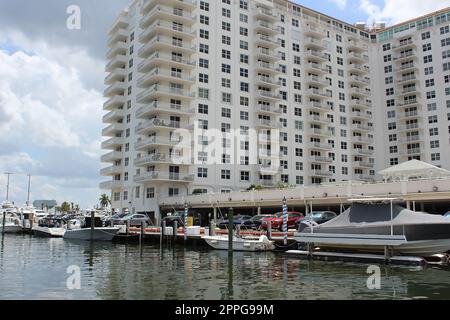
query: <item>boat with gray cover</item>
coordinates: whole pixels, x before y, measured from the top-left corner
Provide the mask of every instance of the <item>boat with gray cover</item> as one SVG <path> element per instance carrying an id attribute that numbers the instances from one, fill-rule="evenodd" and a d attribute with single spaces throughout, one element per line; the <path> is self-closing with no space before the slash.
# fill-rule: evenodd
<path id="1" fill-rule="evenodd" d="M 425 257 L 450 251 L 450 222 L 448 218 L 420 212 L 415 212 L 404 208 L 394 203 L 393 199 L 386 199 L 379 201 L 366 200 L 354 200 L 352 207 L 336 218 L 322 225 L 318 225 L 308 222 L 300 226 L 299 231 L 295 235 L 295 239 L 301 243 L 312 243 L 322 249 L 327 248 L 348 250 L 362 252 L 384 252 L 388 248 L 396 254 Z"/>

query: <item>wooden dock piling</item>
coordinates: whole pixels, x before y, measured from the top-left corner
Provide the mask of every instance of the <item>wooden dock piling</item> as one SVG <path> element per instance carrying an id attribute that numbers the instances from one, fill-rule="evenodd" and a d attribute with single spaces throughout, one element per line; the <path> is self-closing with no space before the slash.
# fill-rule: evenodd
<path id="1" fill-rule="evenodd" d="M 232 208 L 230 208 L 228 214 L 228 251 L 231 252 L 233 251 L 233 240 L 234 224 L 234 220 L 233 222 L 234 216 L 234 209 Z"/>

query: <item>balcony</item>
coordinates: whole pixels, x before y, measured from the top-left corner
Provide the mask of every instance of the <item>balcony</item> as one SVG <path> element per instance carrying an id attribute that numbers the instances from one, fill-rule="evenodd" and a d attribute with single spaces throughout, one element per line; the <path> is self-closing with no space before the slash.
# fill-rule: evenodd
<path id="1" fill-rule="evenodd" d="M 329 72 L 329 70 L 321 64 L 313 62 L 310 62 L 306 64 L 306 70 L 311 72 L 320 74 L 321 75 L 328 74 Z"/>
<path id="2" fill-rule="evenodd" d="M 185 116 L 191 116 L 195 114 L 195 108 L 190 108 L 186 106 L 175 104 L 166 103 L 158 101 L 153 101 L 153 102 L 139 108 L 136 112 L 136 118 L 141 119 L 151 117 L 155 115 L 162 114 L 178 115 Z"/>
<path id="3" fill-rule="evenodd" d="M 160 19 L 163 20 L 172 21 L 180 23 L 184 25 L 192 25 L 196 23 L 196 16 L 188 11 L 182 10 L 161 5 L 157 5 L 147 13 L 144 14 L 140 22 L 140 27 L 145 30 L 149 26 L 156 20 Z"/>
<path id="4" fill-rule="evenodd" d="M 110 85 L 116 82 L 121 82 L 125 81 L 127 73 L 126 74 L 126 69 L 120 68 L 115 68 L 105 79 L 104 84 L 106 85 Z"/>
<path id="5" fill-rule="evenodd" d="M 281 127 L 280 123 L 276 121 L 272 120 L 262 119 L 258 119 L 256 122 L 256 127 L 260 129 L 280 129 Z"/>
<path id="6" fill-rule="evenodd" d="M 121 55 L 125 56 L 127 53 L 128 49 L 128 45 L 126 42 L 118 41 L 120 42 L 115 42 L 112 46 L 108 51 L 106 55 L 106 59 L 109 60 L 110 60 L 117 56 L 117 55 Z"/>
<path id="7" fill-rule="evenodd" d="M 103 176 L 113 176 L 117 174 L 119 174 L 123 171 L 123 167 L 121 166 L 109 166 L 111 167 L 104 168 L 100 170 L 100 175 Z"/>
<path id="8" fill-rule="evenodd" d="M 326 87 L 330 86 L 330 83 L 326 80 L 318 76 L 313 75 L 309 75 L 306 80 L 309 84 L 318 86 L 322 87 Z"/>
<path id="9" fill-rule="evenodd" d="M 373 150 L 366 149 L 356 148 L 354 149 L 353 150 L 353 154 L 360 156 L 371 156 L 375 153 L 374 152 Z"/>
<path id="10" fill-rule="evenodd" d="M 332 150 L 332 146 L 329 144 L 317 142 L 312 142 L 308 144 L 308 147 L 313 150 L 323 150 L 330 151 Z"/>
<path id="11" fill-rule="evenodd" d="M 322 30 L 317 27 L 309 25 L 307 25 L 302 28 L 302 29 L 305 34 L 313 37 L 320 38 L 322 39 L 326 37 L 326 33 Z"/>
<path id="12" fill-rule="evenodd" d="M 409 40 L 405 41 L 402 41 L 398 44 L 393 46 L 393 50 L 397 51 L 400 50 L 405 50 L 417 47 L 413 40 Z"/>
<path id="13" fill-rule="evenodd" d="M 324 112 L 328 112 L 332 111 L 332 107 L 327 104 L 322 103 L 313 101 L 306 107 L 314 111 Z"/>
<path id="14" fill-rule="evenodd" d="M 372 106 L 370 102 L 360 99 L 352 99 L 350 105 L 351 107 L 366 108 L 371 108 Z"/>
<path id="15" fill-rule="evenodd" d="M 276 79 L 276 78 L 264 76 L 258 76 L 256 80 L 257 84 L 263 85 L 275 88 L 279 88 L 281 85 L 282 84 L 281 81 Z"/>
<path id="16" fill-rule="evenodd" d="M 311 172 L 311 176 L 314 177 L 323 177 L 328 178 L 333 176 L 333 172 L 320 170 L 314 170 L 312 171 Z"/>
<path id="17" fill-rule="evenodd" d="M 406 120 L 416 118 L 420 118 L 418 110 L 412 110 L 414 111 L 403 112 L 398 114 L 398 119 L 401 120 Z"/>
<path id="18" fill-rule="evenodd" d="M 145 121 L 138 125 L 135 130 L 138 135 L 144 135 L 152 131 L 161 130 L 167 130 L 171 131 L 176 130 L 192 130 L 194 126 L 187 124 L 182 124 L 179 122 L 166 119 L 155 118 L 150 120 Z"/>
<path id="19" fill-rule="evenodd" d="M 121 147 L 124 143 L 124 139 L 120 137 L 113 137 L 101 143 L 101 149 L 108 150 L 114 150 L 118 147 Z"/>
<path id="20" fill-rule="evenodd" d="M 155 52 L 150 56 L 143 61 L 138 65 L 138 72 L 145 73 L 154 68 L 158 66 L 174 67 L 183 68 L 194 69 L 196 66 L 196 61 L 187 59 L 173 55 L 173 56 L 159 52 Z"/>
<path id="21" fill-rule="evenodd" d="M 255 16 L 257 18 L 268 21 L 273 23 L 278 21 L 279 16 L 271 10 L 260 7 L 256 9 Z"/>
<path id="22" fill-rule="evenodd" d="M 414 94 L 416 95 L 420 95 L 421 93 L 419 89 L 415 85 L 413 86 L 409 86 L 405 88 L 398 90 L 398 95 L 401 96 Z"/>
<path id="23" fill-rule="evenodd" d="M 316 123 L 325 125 L 329 125 L 332 124 L 331 119 L 324 117 L 319 116 L 321 115 L 311 115 L 311 114 L 307 116 L 307 121 L 311 123 Z"/>
<path id="24" fill-rule="evenodd" d="M 181 165 L 192 165 L 192 162 L 189 158 L 189 160 L 185 157 L 179 154 L 167 154 L 160 153 L 156 154 L 150 155 L 144 157 L 135 159 L 133 164 L 137 167 L 139 167 L 146 166 L 154 164 L 158 164 Z"/>
<path id="25" fill-rule="evenodd" d="M 281 73 L 281 69 L 273 64 L 264 62 L 263 61 L 259 61 L 256 65 L 256 70 L 259 71 L 260 71 L 273 74 L 277 74 Z"/>
<path id="26" fill-rule="evenodd" d="M 141 10 L 142 14 L 145 14 L 151 10 L 157 5 L 161 4 L 170 5 L 170 6 L 189 10 L 193 10 L 197 8 L 197 0 L 143 0 L 143 2 Z"/>
<path id="27" fill-rule="evenodd" d="M 410 149 L 404 149 L 400 151 L 400 155 L 407 156 L 421 155 L 425 153 L 424 152 L 421 148 L 412 148 Z"/>
<path id="28" fill-rule="evenodd" d="M 323 129 L 315 128 L 311 128 L 308 130 L 308 134 L 311 136 L 324 137 L 329 137 L 333 136 L 333 133 L 331 131 Z"/>
<path id="29" fill-rule="evenodd" d="M 189 43 L 189 41 L 183 41 L 175 40 L 171 38 L 162 35 L 158 35 L 153 38 L 139 50 L 139 57 L 143 58 L 147 58 L 156 51 L 161 50 L 175 50 L 180 53 L 191 55 L 196 52 L 196 46 Z"/>
<path id="30" fill-rule="evenodd" d="M 320 156 L 311 156 L 310 159 L 311 162 L 316 163 L 333 163 L 334 161 L 334 159 L 330 157 Z"/>
<path id="31" fill-rule="evenodd" d="M 399 132 L 415 131 L 419 130 L 423 130 L 423 129 L 419 123 L 410 123 L 412 124 L 401 125 L 397 128 Z"/>
<path id="32" fill-rule="evenodd" d="M 113 34 L 122 29 L 126 29 L 129 25 L 128 19 L 127 18 L 125 14 L 121 14 L 114 22 L 111 26 L 108 31 L 108 35 L 112 36 Z"/>
<path id="33" fill-rule="evenodd" d="M 282 167 L 274 165 L 260 164 L 261 165 L 257 165 L 257 169 L 260 174 L 265 175 L 276 175 L 282 173 L 283 169 Z"/>
<path id="34" fill-rule="evenodd" d="M 425 141 L 424 140 L 424 136 L 420 134 L 416 134 L 418 135 L 412 135 L 400 138 L 399 141 L 400 143 L 405 144 L 416 143 Z"/>
<path id="35" fill-rule="evenodd" d="M 106 65 L 105 70 L 107 72 L 112 72 L 116 69 L 118 68 L 125 69 L 127 65 L 128 60 L 126 56 L 120 55 L 119 55 L 115 57 Z"/>
<path id="36" fill-rule="evenodd" d="M 258 93 L 257 98 L 260 99 L 268 100 L 276 102 L 277 101 L 281 100 L 282 98 L 280 94 L 274 92 L 262 90 L 258 90 L 257 93 Z"/>
<path id="37" fill-rule="evenodd" d="M 255 42 L 260 45 L 274 49 L 280 47 L 280 44 L 275 39 L 270 36 L 263 34 L 257 34 L 256 39 L 255 37 Z"/>
<path id="38" fill-rule="evenodd" d="M 397 103 L 397 106 L 400 107 L 406 107 L 413 106 L 419 104 L 419 101 L 415 98 L 413 99 L 403 100 L 405 101 L 401 102 Z"/>
<path id="39" fill-rule="evenodd" d="M 352 130 L 355 131 L 362 131 L 369 132 L 373 131 L 373 126 L 371 126 L 360 124 L 353 124 L 352 126 Z"/>
<path id="40" fill-rule="evenodd" d="M 306 46 L 309 48 L 314 48 L 318 50 L 328 50 L 330 46 L 330 43 L 326 41 L 315 39 L 316 38 L 307 37 L 305 40 Z"/>
<path id="41" fill-rule="evenodd" d="M 353 75 L 349 77 L 349 80 L 350 84 L 353 84 L 365 86 L 369 86 L 371 83 L 371 82 L 370 78 L 360 76 L 356 75 Z"/>
<path id="42" fill-rule="evenodd" d="M 256 26 L 255 27 L 255 31 L 260 32 L 262 32 L 266 34 L 276 35 L 280 33 L 280 32 L 279 28 L 273 25 L 273 24 L 266 21 L 261 20 L 257 20 Z"/>
<path id="43" fill-rule="evenodd" d="M 117 160 L 121 160 L 123 158 L 124 154 L 122 152 L 114 151 L 113 151 L 106 154 L 101 157 L 101 162 L 104 163 L 113 163 Z"/>
<path id="44" fill-rule="evenodd" d="M 371 91 L 366 89 L 362 89 L 357 87 L 351 87 L 349 91 L 352 96 L 363 97 L 370 97 L 371 95 Z"/>
<path id="45" fill-rule="evenodd" d="M 366 120 L 371 120 L 373 119 L 373 115 L 371 113 L 355 111 L 353 113 L 352 111 L 350 115 L 352 119 L 363 120 L 368 121 Z"/>
<path id="46" fill-rule="evenodd" d="M 122 181 L 118 181 L 114 180 L 115 181 L 108 181 L 100 183 L 99 188 L 103 190 L 115 190 L 122 189 L 123 187 L 123 183 Z"/>
<path id="47" fill-rule="evenodd" d="M 352 52 L 347 55 L 347 59 L 349 62 L 362 63 L 362 64 L 370 62 L 369 61 L 369 56 L 367 55 L 356 52 Z"/>
<path id="48" fill-rule="evenodd" d="M 157 100 L 163 97 L 171 99 L 172 98 L 176 98 L 186 100 L 191 100 L 195 99 L 195 92 L 190 91 L 178 88 L 177 88 L 156 84 L 145 90 L 137 95 L 137 99 L 136 99 L 138 103 L 147 103 L 152 101 Z"/>
<path id="49" fill-rule="evenodd" d="M 360 52 L 367 51 L 368 49 L 368 45 L 363 43 L 360 40 L 352 39 L 347 42 L 347 49 L 350 51 L 356 52 Z"/>
<path id="50" fill-rule="evenodd" d="M 357 64 L 351 63 L 353 64 L 349 64 L 348 68 L 351 73 L 354 74 L 361 75 L 368 74 L 370 73 L 370 69 L 368 66 Z"/>
<path id="51" fill-rule="evenodd" d="M 374 163 L 367 162 L 361 161 L 355 161 L 354 163 L 354 167 L 357 168 L 369 169 L 373 169 L 375 167 Z"/>
<path id="52" fill-rule="evenodd" d="M 118 121 L 122 119 L 125 115 L 125 114 L 124 110 L 120 109 L 116 109 L 109 112 L 105 115 L 104 115 L 102 120 L 104 124 L 105 123 L 113 123 Z"/>
<path id="53" fill-rule="evenodd" d="M 358 181 L 369 182 L 373 182 L 375 180 L 373 176 L 360 174 L 356 174 L 355 177 L 356 180 Z"/>
<path id="54" fill-rule="evenodd" d="M 358 142 L 363 144 L 367 144 L 372 145 L 374 143 L 374 139 L 372 138 L 360 136 L 355 136 L 351 139 L 353 139 L 353 141 Z"/>
<path id="55" fill-rule="evenodd" d="M 126 100 L 124 96 L 120 95 L 117 95 L 108 100 L 104 103 L 103 108 L 105 110 L 112 110 L 123 106 L 124 105 Z"/>
<path id="56" fill-rule="evenodd" d="M 396 82 L 400 85 L 406 85 L 410 83 L 415 83 L 419 82 L 419 79 L 414 75 L 410 75 L 408 76 L 404 76 L 399 79 L 398 78 Z"/>
<path id="57" fill-rule="evenodd" d="M 257 59 L 261 59 L 267 61 L 271 61 L 269 62 L 274 63 L 280 61 L 281 59 L 278 54 L 274 51 L 266 48 L 258 47 L 256 51 L 256 55 Z"/>
<path id="58" fill-rule="evenodd" d="M 126 86 L 124 82 L 115 82 L 115 83 L 109 86 L 104 92 L 104 96 L 110 98 L 119 95 L 124 95 L 126 88 Z"/>
<path id="59" fill-rule="evenodd" d="M 326 99 L 330 98 L 330 93 L 327 92 L 319 89 L 311 88 L 306 91 L 306 95 L 314 99 Z"/>
<path id="60" fill-rule="evenodd" d="M 112 33 L 108 39 L 107 47 L 112 47 L 118 42 L 125 42 L 128 40 L 129 34 L 127 30 L 123 29 L 117 29 L 116 31 Z"/>
<path id="61" fill-rule="evenodd" d="M 144 173 L 134 176 L 134 183 L 159 182 L 163 182 L 192 183 L 195 177 L 194 175 L 177 173 L 165 172 L 147 172 L 149 173 Z"/>
<path id="62" fill-rule="evenodd" d="M 326 54 L 316 50 L 307 50 L 305 54 L 308 59 L 317 61 L 322 63 L 325 62 L 329 61 L 329 56 Z"/>
<path id="63" fill-rule="evenodd" d="M 404 63 L 406 64 L 401 64 L 403 65 L 399 67 L 394 69 L 395 72 L 408 72 L 418 70 L 419 68 L 418 64 L 412 63 Z"/>
<path id="64" fill-rule="evenodd" d="M 402 62 L 409 59 L 417 59 L 417 52 L 414 50 L 399 55 L 394 57 L 393 60 L 396 62 Z"/>
<path id="65" fill-rule="evenodd" d="M 145 43 L 151 39 L 155 36 L 159 34 L 163 34 L 170 37 L 174 36 L 186 38 L 191 39 L 195 39 L 197 31 L 190 27 L 182 25 L 182 26 L 177 25 L 161 20 L 157 20 L 139 35 L 139 43 Z"/>
<path id="66" fill-rule="evenodd" d="M 159 146 L 166 146 L 171 147 L 186 148 L 191 147 L 180 137 L 176 138 L 178 139 L 166 137 L 159 137 L 153 136 L 155 137 L 151 137 L 143 139 L 135 143 L 135 149 L 138 151 L 143 151 Z"/>
<path id="67" fill-rule="evenodd" d="M 191 85 L 195 83 L 195 77 L 191 77 L 190 75 L 177 72 L 162 68 L 157 67 L 151 70 L 145 75 L 138 79 L 137 83 L 138 87 L 143 88 L 147 88 L 152 85 L 161 81 L 165 81 L 173 83 L 178 83 L 182 84 Z"/>
<path id="68" fill-rule="evenodd" d="M 278 108 L 273 107 L 275 106 L 269 105 L 260 104 L 258 105 L 257 106 L 257 113 L 261 114 L 265 114 L 269 115 L 280 116 L 281 114 L 281 110 Z"/>
<path id="69" fill-rule="evenodd" d="M 102 136 L 107 137 L 115 137 L 115 136 L 123 131 L 124 131 L 125 127 L 123 123 L 114 123 L 110 125 L 102 130 Z"/>

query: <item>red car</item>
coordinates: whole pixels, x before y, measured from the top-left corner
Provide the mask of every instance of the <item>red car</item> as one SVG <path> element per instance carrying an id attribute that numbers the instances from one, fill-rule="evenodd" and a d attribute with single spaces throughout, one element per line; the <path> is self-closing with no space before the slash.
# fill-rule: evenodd
<path id="1" fill-rule="evenodd" d="M 263 219 L 261 226 L 265 231 L 268 227 L 268 222 L 270 221 L 272 225 L 272 230 L 278 230 L 282 231 L 283 221 L 283 216 L 281 212 L 274 214 L 277 216 L 273 218 L 267 218 Z M 296 228 L 296 222 L 305 218 L 304 214 L 299 212 L 295 212 L 291 211 L 292 212 L 288 212 L 288 229 L 291 228 Z"/>

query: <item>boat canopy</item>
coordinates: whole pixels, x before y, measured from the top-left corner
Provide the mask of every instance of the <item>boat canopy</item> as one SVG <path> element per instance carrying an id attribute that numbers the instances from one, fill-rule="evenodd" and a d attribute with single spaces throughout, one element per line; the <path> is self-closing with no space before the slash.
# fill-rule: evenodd
<path id="1" fill-rule="evenodd" d="M 439 178 L 450 177 L 450 171 L 443 169 L 422 161 L 416 160 L 411 160 L 378 172 L 382 176 L 385 181 L 393 181 L 414 179 L 427 178 Z"/>

